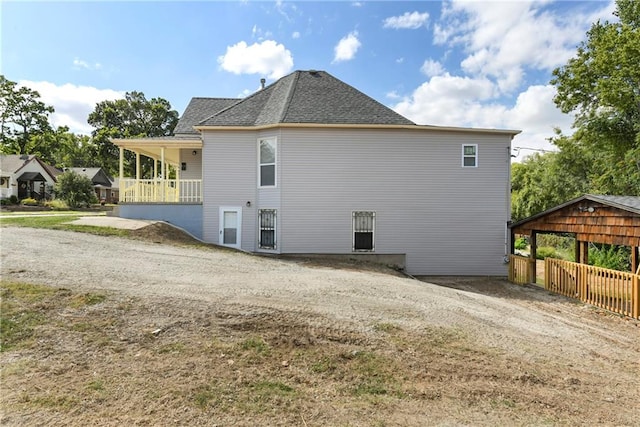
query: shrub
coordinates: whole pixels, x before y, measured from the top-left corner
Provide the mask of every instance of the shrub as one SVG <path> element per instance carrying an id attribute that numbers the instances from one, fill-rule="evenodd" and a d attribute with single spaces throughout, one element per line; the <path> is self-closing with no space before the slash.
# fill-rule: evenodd
<path id="1" fill-rule="evenodd" d="M 543 246 L 536 249 L 536 258 L 539 259 L 544 259 L 549 257 L 552 258 L 558 258 L 558 255 L 554 247 Z"/>
<path id="2" fill-rule="evenodd" d="M 520 237 L 516 239 L 514 245 L 515 249 L 522 250 L 526 249 L 527 247 L 527 242 L 525 237 Z"/>
<path id="3" fill-rule="evenodd" d="M 588 260 L 590 265 L 610 269 L 622 271 L 629 271 L 631 266 L 630 259 L 630 247 L 611 245 L 603 244 L 598 247 L 597 245 L 590 245 L 588 252 Z"/>
<path id="4" fill-rule="evenodd" d="M 53 200 L 45 203 L 45 206 L 49 207 L 53 210 L 58 210 L 56 211 L 64 210 L 68 210 L 69 208 L 65 201 L 57 199 Z"/>
<path id="5" fill-rule="evenodd" d="M 97 198 L 95 194 L 91 180 L 72 171 L 68 171 L 60 175 L 56 184 L 55 189 L 56 196 L 60 199 L 64 200 L 70 208 L 74 209 L 83 206 L 87 206 L 93 203 L 97 203 Z"/>
<path id="6" fill-rule="evenodd" d="M 20 201 L 21 204 L 27 206 L 36 206 L 38 205 L 38 201 L 32 198 L 26 198 Z"/>
<path id="7" fill-rule="evenodd" d="M 16 195 L 11 195 L 9 199 L 10 203 L 13 204 L 18 204 L 19 202 L 19 201 Z"/>
<path id="8" fill-rule="evenodd" d="M 10 204 L 10 200 L 8 199 L 0 199 L 0 205 L 5 206 Z"/>

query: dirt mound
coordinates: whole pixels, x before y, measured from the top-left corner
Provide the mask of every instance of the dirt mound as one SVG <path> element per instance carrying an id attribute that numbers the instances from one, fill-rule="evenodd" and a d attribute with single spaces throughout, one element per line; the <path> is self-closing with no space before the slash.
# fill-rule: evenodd
<path id="1" fill-rule="evenodd" d="M 201 242 L 182 230 L 168 224 L 160 222 L 158 222 L 136 230 L 132 230 L 129 235 L 131 237 L 138 240 L 144 240 L 156 243 L 165 243 L 189 245 L 194 245 L 203 244 Z"/>

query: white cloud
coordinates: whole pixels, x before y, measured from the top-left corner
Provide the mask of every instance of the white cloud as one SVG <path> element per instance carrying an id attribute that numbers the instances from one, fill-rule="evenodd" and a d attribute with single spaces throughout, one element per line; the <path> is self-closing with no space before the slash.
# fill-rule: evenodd
<path id="1" fill-rule="evenodd" d="M 539 70 L 550 71 L 554 68 L 562 65 L 575 54 L 575 47 L 584 37 L 585 33 L 596 18 L 611 18 L 611 3 L 595 12 L 581 12 L 576 8 L 567 14 L 545 10 L 546 1 L 521 2 L 523 1 L 489 3 L 485 2 L 465 2 L 456 0 L 443 6 L 442 20 L 434 26 L 434 40 L 435 44 L 461 45 L 468 56 L 461 62 L 462 70 L 471 75 L 485 75 L 496 79 L 500 89 L 505 94 L 517 89 L 524 81 L 525 69 L 529 68 Z"/>
<path id="2" fill-rule="evenodd" d="M 102 65 L 99 63 L 90 64 L 90 63 L 86 61 L 76 57 L 73 61 L 73 67 L 78 69 L 97 70 L 101 69 Z"/>
<path id="3" fill-rule="evenodd" d="M 51 122 L 55 127 L 64 126 L 68 126 L 71 132 L 86 134 L 90 134 L 93 129 L 87 122 L 88 115 L 95 109 L 95 105 L 102 101 L 119 99 L 124 97 L 124 93 L 109 89 L 99 89 L 94 87 L 84 86 L 79 86 L 71 84 L 58 85 L 44 81 L 36 82 L 32 81 L 20 80 L 17 85 L 28 87 L 39 92 L 41 96 L 41 101 L 54 107 L 55 111 L 51 116 Z"/>
<path id="4" fill-rule="evenodd" d="M 420 70 L 422 73 L 430 77 L 438 75 L 443 74 L 444 69 L 441 63 L 437 61 L 431 59 L 427 59 L 423 64 Z"/>
<path id="5" fill-rule="evenodd" d="M 260 43 L 255 43 L 249 46 L 246 42 L 242 41 L 232 46 L 228 46 L 225 55 L 218 56 L 218 62 L 224 70 L 237 74 L 257 74 L 264 75 L 272 79 L 280 78 L 290 72 L 293 67 L 293 58 L 291 52 L 283 45 L 271 40 L 267 40 Z"/>
<path id="6" fill-rule="evenodd" d="M 357 52 L 361 45 L 361 43 L 358 38 L 358 31 L 353 31 L 346 36 L 342 38 L 334 48 L 334 54 L 335 52 L 333 63 L 350 60 L 354 58 Z"/>
<path id="7" fill-rule="evenodd" d="M 426 25 L 429 17 L 429 13 L 420 13 L 415 11 L 411 13 L 407 12 L 400 16 L 395 16 L 386 18 L 383 22 L 383 28 L 402 29 L 416 29 Z"/>
<path id="8" fill-rule="evenodd" d="M 293 38 L 291 39 L 299 39 L 301 36 L 300 32 L 296 31 L 294 32 L 293 32 L 291 37 Z"/>
<path id="9" fill-rule="evenodd" d="M 536 149 L 553 150 L 554 146 L 547 139 L 554 136 L 554 128 L 559 128 L 570 134 L 573 117 L 565 114 L 556 108 L 553 99 L 556 92 L 552 85 L 532 85 L 519 94 L 514 105 L 510 106 L 496 101 L 497 85 L 483 77 L 474 78 L 446 75 L 433 77 L 418 88 L 410 96 L 403 99 L 394 106 L 394 110 L 419 124 L 487 128 L 518 129 L 523 131 L 512 143 L 512 147 L 524 147 L 516 160 L 521 160 L 524 156 L 529 155 Z M 398 94 L 392 93 L 390 99 L 395 99 Z"/>

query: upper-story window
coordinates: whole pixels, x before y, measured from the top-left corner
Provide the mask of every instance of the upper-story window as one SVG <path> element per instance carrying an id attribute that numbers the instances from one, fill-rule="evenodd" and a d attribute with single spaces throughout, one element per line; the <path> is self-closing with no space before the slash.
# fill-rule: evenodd
<path id="1" fill-rule="evenodd" d="M 462 167 L 478 167 L 478 149 L 477 144 L 471 144 L 467 145 L 462 145 Z"/>
<path id="2" fill-rule="evenodd" d="M 259 187 L 274 187 L 276 184 L 276 138 L 270 138 L 268 139 L 261 139 L 258 141 L 259 149 Z"/>

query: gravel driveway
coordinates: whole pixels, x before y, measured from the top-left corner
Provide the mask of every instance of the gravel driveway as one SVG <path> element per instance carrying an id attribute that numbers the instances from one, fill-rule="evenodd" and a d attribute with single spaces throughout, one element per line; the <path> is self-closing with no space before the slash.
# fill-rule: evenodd
<path id="1" fill-rule="evenodd" d="M 538 289 L 515 286 L 498 279 L 448 281 L 452 288 L 376 272 L 304 265 L 300 262 L 271 259 L 225 250 L 164 245 L 113 237 L 104 237 L 81 233 L 37 229 L 5 227 L 0 230 L 2 279 L 47 284 L 75 289 L 102 289 L 142 296 L 202 301 L 213 304 L 232 304 L 248 310 L 266 308 L 290 311 L 303 316 L 315 313 L 338 324 L 348 322 L 365 331 L 380 323 L 394 323 L 409 329 L 420 329 L 429 325 L 458 327 L 475 335 L 486 344 L 507 351 L 524 355 L 535 353 L 535 357 L 562 357 L 571 360 L 615 354 L 616 360 L 638 364 L 640 336 L 638 323 L 598 312 L 592 308 Z"/>

